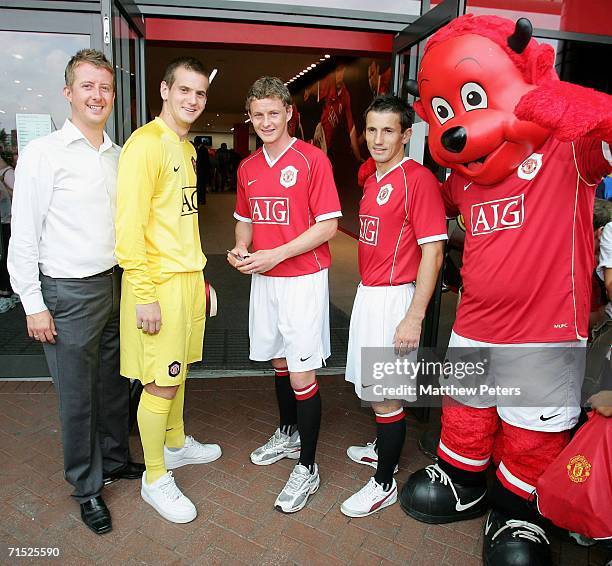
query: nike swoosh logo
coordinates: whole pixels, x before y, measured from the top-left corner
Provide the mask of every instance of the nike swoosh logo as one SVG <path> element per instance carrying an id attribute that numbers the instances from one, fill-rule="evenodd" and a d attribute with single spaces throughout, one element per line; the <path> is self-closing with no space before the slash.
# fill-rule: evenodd
<path id="1" fill-rule="evenodd" d="M 548 417 L 544 417 L 544 415 L 540 415 L 540 420 L 543 421 L 547 421 L 556 417 L 560 415 L 558 414 L 556 414 Z"/>
<path id="2" fill-rule="evenodd" d="M 300 356 L 300 361 L 303 362 L 307 361 L 311 356 L 312 358 L 312 355 L 309 356 L 305 358 L 301 358 Z"/>
<path id="3" fill-rule="evenodd" d="M 468 509 L 472 507 L 485 497 L 486 493 L 486 492 L 477 499 L 469 503 L 465 504 L 463 504 L 459 501 L 457 501 L 456 506 L 456 511 L 460 512 L 464 510 Z"/>
<path id="4" fill-rule="evenodd" d="M 464 191 L 468 189 L 471 186 L 472 182 L 469 183 L 465 185 L 464 186 Z"/>
<path id="5" fill-rule="evenodd" d="M 177 167 L 173 167 L 173 169 L 175 173 L 180 169 L 180 165 Z"/>
<path id="6" fill-rule="evenodd" d="M 247 185 L 250 186 L 258 180 L 250 180 L 252 181 L 248 181 Z"/>

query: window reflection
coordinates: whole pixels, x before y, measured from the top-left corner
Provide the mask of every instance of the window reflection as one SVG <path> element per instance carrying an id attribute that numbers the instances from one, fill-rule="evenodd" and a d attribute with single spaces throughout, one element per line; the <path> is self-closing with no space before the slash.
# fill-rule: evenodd
<path id="1" fill-rule="evenodd" d="M 0 44 L 4 46 L 3 55 L 0 59 L 0 82 L 2 86 L 0 93 L 0 130 L 4 129 L 9 138 L 15 138 L 15 113 L 51 114 L 52 124 L 56 129 L 61 127 L 65 119 L 69 114 L 69 106 L 62 94 L 64 83 L 64 69 L 71 56 L 80 49 L 90 47 L 90 38 L 86 35 L 77 35 L 0 31 Z M 16 146 L 16 138 L 11 140 Z"/>

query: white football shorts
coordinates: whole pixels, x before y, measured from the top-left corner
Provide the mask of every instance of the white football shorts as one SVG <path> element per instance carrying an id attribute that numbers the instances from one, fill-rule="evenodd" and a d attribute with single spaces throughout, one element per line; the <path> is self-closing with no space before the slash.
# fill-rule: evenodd
<path id="1" fill-rule="evenodd" d="M 321 368 L 330 354 L 328 269 L 325 269 L 312 274 L 292 277 L 274 277 L 257 274 L 252 275 L 249 310 L 250 359 L 254 361 L 268 361 L 275 358 L 286 358 L 289 372 L 304 372 Z"/>

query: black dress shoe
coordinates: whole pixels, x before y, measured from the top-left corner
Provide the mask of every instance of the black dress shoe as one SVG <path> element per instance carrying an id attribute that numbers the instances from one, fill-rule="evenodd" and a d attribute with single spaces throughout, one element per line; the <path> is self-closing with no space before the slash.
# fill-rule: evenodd
<path id="1" fill-rule="evenodd" d="M 144 463 L 129 462 L 128 463 L 114 471 L 104 475 L 103 480 L 104 486 L 120 479 L 141 479 L 146 468 Z"/>
<path id="2" fill-rule="evenodd" d="M 112 531 L 112 523 L 110 513 L 101 496 L 96 496 L 85 502 L 80 504 L 81 514 L 81 518 L 87 527 L 97 534 L 102 534 Z"/>

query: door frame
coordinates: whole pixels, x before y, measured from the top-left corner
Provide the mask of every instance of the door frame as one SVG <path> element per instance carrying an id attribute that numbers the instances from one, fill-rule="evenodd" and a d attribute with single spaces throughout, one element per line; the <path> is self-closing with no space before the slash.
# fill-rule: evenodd
<path id="1" fill-rule="evenodd" d="M 90 36 L 90 47 L 98 49 L 102 48 L 102 39 L 99 12 L 89 11 L 78 12 L 74 11 L 51 10 L 47 11 L 23 9 L 0 8 L 0 31 L 35 33 L 75 34 Z M 37 355 L 17 354 L 0 354 L 0 379 L 11 378 L 25 379 L 30 378 L 46 377 L 50 375 L 44 354 Z"/>

